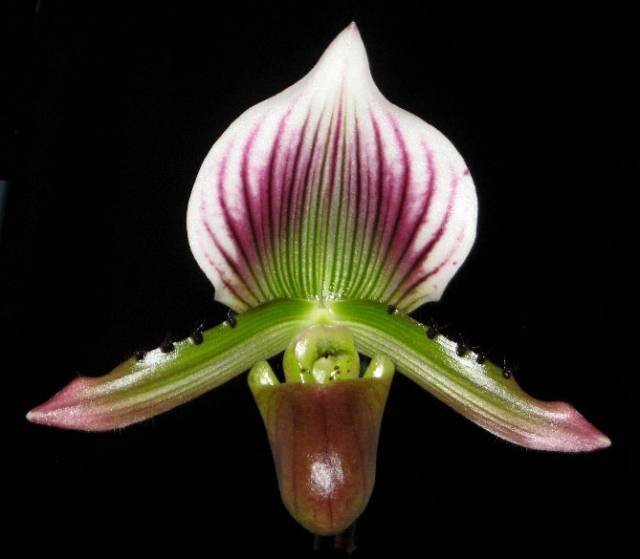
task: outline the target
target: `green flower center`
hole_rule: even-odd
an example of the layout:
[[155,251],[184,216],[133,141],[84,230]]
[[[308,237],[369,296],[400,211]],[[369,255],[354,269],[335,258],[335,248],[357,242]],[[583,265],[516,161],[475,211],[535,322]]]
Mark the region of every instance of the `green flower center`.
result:
[[[354,380],[360,378],[360,359],[351,330],[343,326],[322,324],[315,324],[300,331],[287,346],[283,358],[283,366],[286,383],[323,384],[340,381]],[[259,361],[251,370],[248,383],[253,386],[275,385],[280,384],[267,361]],[[372,360],[363,376],[367,378],[377,378],[390,377],[394,371],[394,364],[386,357],[377,354]]]

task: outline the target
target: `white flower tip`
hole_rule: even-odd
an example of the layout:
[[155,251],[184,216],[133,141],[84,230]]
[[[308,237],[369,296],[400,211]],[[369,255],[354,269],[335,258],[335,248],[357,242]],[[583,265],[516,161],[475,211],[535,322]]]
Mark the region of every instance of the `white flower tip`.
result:
[[598,436],[597,444],[594,448],[602,448],[602,449],[610,447],[612,443],[611,439],[605,435],[601,433],[599,437]]
[[309,75],[321,82],[327,81],[343,81],[353,84],[363,83],[375,87],[370,72],[366,50],[358,28],[355,22],[351,22],[332,42],[326,49],[318,62]]

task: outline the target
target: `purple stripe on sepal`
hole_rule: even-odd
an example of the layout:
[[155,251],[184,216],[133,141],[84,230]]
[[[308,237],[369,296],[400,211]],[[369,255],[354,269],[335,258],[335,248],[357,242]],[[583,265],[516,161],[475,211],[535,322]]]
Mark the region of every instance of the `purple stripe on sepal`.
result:
[[416,238],[418,232],[425,222],[431,219],[428,216],[435,190],[436,180],[436,170],[433,161],[433,156],[425,145],[426,167],[428,174],[426,194],[414,200],[421,207],[416,213],[412,223],[408,218],[405,229],[407,233],[401,246],[405,250],[400,254],[393,273],[384,285],[383,300],[390,300],[399,301],[396,296],[397,288],[415,267],[420,264],[420,249],[415,247],[417,243]]
[[[453,178],[450,184],[449,199],[447,206],[438,228],[427,243],[418,251],[411,256],[414,265],[410,267],[408,272],[400,282],[395,291],[391,294],[391,298],[400,301],[404,300],[405,296],[417,287],[422,284],[436,273],[442,268],[442,262],[438,263],[425,272],[415,264],[430,261],[429,257],[434,248],[441,240],[447,228],[452,212],[458,182],[456,178]],[[447,255],[447,259],[451,256]]]
[[404,138],[396,121],[391,114],[386,114],[393,130],[394,138],[400,152],[401,172],[400,188],[389,188],[384,190],[397,191],[399,196],[395,208],[394,215],[390,222],[391,232],[386,248],[383,252],[384,256],[379,268],[379,272],[375,283],[376,287],[374,297],[380,300],[386,300],[384,295],[389,284],[398,272],[398,268],[412,242],[421,216],[411,216],[407,207],[412,178],[411,169],[411,163]]
[[[216,288],[216,298],[238,310],[276,298],[334,298],[368,299],[395,304],[407,312],[425,301],[437,299],[469,251],[474,239],[477,205],[474,187],[466,165],[449,141],[429,125],[385,100],[372,81],[363,44],[356,28],[351,25],[331,45],[308,76],[276,96],[253,107],[235,121],[212,148],[196,180],[188,215],[189,240],[195,257]],[[206,199],[205,212],[195,211],[198,200]],[[447,256],[458,265],[441,264]],[[213,170],[222,169],[217,178]]]

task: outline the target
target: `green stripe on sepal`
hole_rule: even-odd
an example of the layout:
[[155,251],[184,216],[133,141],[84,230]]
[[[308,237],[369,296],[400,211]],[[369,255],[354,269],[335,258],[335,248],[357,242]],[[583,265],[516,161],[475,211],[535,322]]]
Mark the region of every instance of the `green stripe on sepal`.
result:
[[370,73],[365,48],[356,26],[352,24],[333,41],[311,72],[296,84],[244,112],[217,140],[200,168],[190,199],[187,220],[190,247],[200,267],[214,284],[217,299],[238,312],[277,298],[365,299],[393,304],[408,312],[428,301],[437,300],[466,257],[476,236],[477,204],[475,189],[468,167],[453,145],[432,126],[389,102],[378,90]]
[[456,351],[457,344],[441,335],[429,340],[422,325],[402,313],[389,314],[386,305],[362,301],[337,301],[332,304],[332,318],[352,331],[359,351],[370,356],[382,352],[394,361],[399,371],[469,419],[498,436],[513,443],[536,449],[575,452],[592,450],[609,446],[610,441],[571,406],[562,402],[544,402],[530,397],[517,384],[513,378],[505,378],[501,368],[490,362],[478,363],[472,351],[460,357]]
[[50,399],[30,412],[26,417],[33,422],[57,427],[93,431],[100,431],[123,427],[162,413],[211,390],[250,368],[255,363],[283,351],[294,335],[313,320],[315,303],[299,300],[278,300],[260,306],[236,317],[233,326],[227,322],[203,333],[203,343],[195,344],[190,338],[176,343],[173,350],[165,353],[158,349],[148,352],[141,362],[132,357],[122,363],[107,375],[95,378],[79,377]]

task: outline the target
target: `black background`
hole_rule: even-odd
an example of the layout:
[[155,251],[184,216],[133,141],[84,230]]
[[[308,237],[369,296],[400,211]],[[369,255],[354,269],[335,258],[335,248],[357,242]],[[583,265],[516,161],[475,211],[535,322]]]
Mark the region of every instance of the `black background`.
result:
[[181,338],[203,317],[214,326],[226,313],[190,254],[185,231],[186,204],[199,165],[215,140],[241,111],[285,88],[307,72],[334,36],[355,18],[367,47],[374,79],[387,98],[427,120],[447,135],[465,157],[476,183],[480,205],[478,237],[471,255],[438,304],[423,306],[417,318],[433,317],[489,350],[492,358],[516,364],[518,382],[539,398],[567,400],[614,440],[611,449],[587,455],[547,454],[516,448],[475,427],[401,376],[396,376],[382,427],[376,490],[358,528],[359,557],[405,549],[436,556],[435,549],[462,550],[572,549],[603,544],[611,551],[626,538],[627,503],[632,503],[637,411],[630,383],[638,373],[633,321],[638,277],[633,192],[638,188],[630,78],[636,70],[630,15],[615,10],[563,11],[538,3],[514,9],[468,11],[463,5],[415,8],[396,3],[376,8],[349,3],[248,6],[63,3],[41,1],[38,8],[26,1],[6,19],[2,123],[3,177],[11,181],[0,237],[2,410],[10,429],[2,444],[6,474],[4,507],[12,525],[34,535],[20,540],[25,551],[42,544],[58,551],[99,550],[106,546],[165,550],[174,545],[186,546],[188,555],[228,556],[245,552],[308,553],[313,539],[291,520],[279,500],[267,439],[243,376],[189,404],[143,424],[109,434],[65,432],[28,424],[23,415],[78,374],[101,375],[138,348],[157,346],[168,331]]

